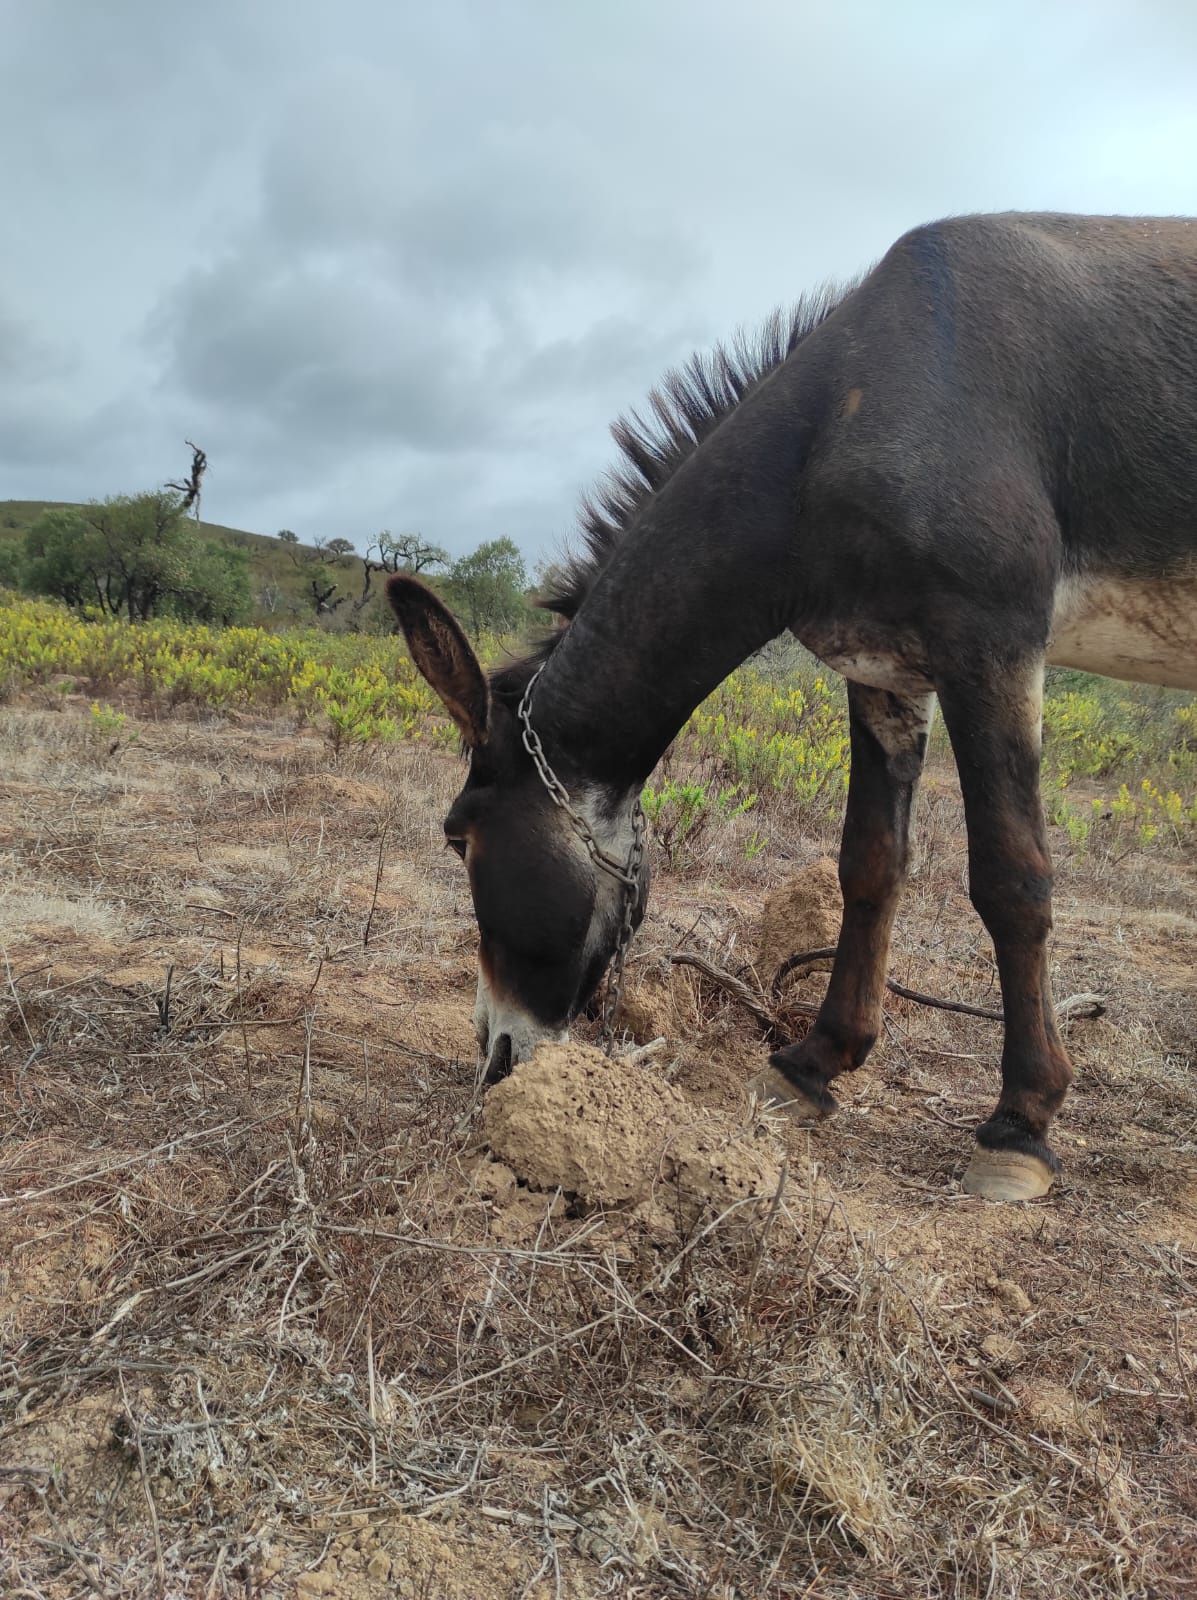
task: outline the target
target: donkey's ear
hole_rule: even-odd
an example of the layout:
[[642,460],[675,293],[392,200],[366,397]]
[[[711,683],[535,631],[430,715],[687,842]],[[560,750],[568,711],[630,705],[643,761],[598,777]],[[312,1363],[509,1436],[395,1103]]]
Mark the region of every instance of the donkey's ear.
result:
[[388,599],[398,619],[416,667],[442,701],[470,750],[484,744],[488,731],[490,700],[488,684],[475,654],[458,622],[439,598],[426,585],[414,578],[402,574],[391,577],[387,585]]

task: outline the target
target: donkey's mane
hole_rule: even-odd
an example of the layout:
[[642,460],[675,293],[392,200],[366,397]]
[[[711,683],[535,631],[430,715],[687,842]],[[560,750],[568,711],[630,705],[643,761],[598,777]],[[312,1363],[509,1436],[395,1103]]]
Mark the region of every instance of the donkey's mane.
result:
[[617,420],[610,429],[623,459],[582,500],[579,519],[583,549],[570,553],[553,574],[550,588],[535,603],[563,620],[522,659],[499,668],[491,676],[492,690],[501,695],[520,695],[532,672],[550,656],[608,563],[635,525],[640,511],[740,403],[786,360],[798,345],[836,310],[852,286],[828,286],[802,296],[789,311],[775,310],[755,333],[739,333],[731,342],[691,356],[681,367],[673,369],[649,392],[646,415],[634,410]]

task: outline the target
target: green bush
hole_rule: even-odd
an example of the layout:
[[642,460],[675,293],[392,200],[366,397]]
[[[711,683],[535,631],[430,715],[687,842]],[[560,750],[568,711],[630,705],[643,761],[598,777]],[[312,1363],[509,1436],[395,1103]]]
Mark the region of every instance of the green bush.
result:
[[159,616],[231,624],[248,616],[251,604],[246,554],[229,545],[200,538],[184,514],[181,495],[160,489],[136,496],[117,496],[79,508],[57,508],[44,511],[26,534],[20,576],[26,590],[60,599],[74,608],[94,607],[100,614],[145,622]]

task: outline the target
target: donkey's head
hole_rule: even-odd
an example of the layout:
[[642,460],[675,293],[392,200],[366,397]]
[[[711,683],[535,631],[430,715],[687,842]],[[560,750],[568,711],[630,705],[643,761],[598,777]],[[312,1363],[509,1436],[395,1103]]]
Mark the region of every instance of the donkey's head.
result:
[[[389,581],[388,594],[417,668],[439,696],[460,732],[469,756],[469,775],[444,820],[446,843],[465,861],[480,938],[475,1028],[486,1063],[487,1082],[496,1081],[546,1039],[558,1039],[592,997],[615,950],[623,920],[624,885],[595,864],[564,809],[555,803],[525,746],[519,716],[519,694],[489,684],[462,629],[438,597],[418,580],[400,574]],[[574,768],[561,767],[558,774],[569,788],[570,801],[603,853],[621,863],[628,861],[633,835],[629,796],[603,792]],[[633,916],[638,923],[645,899],[647,872],[642,869]]]

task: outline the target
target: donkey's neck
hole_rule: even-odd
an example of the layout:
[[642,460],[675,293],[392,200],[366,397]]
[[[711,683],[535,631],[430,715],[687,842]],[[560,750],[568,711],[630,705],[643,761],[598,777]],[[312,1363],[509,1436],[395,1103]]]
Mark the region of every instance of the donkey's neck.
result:
[[607,565],[549,660],[534,692],[532,718],[551,758],[557,758],[574,777],[622,795],[642,784],[696,706],[744,659],[791,623],[796,607],[798,485],[816,406],[794,404],[793,384],[777,382],[780,372],[740,406],[649,501]]

